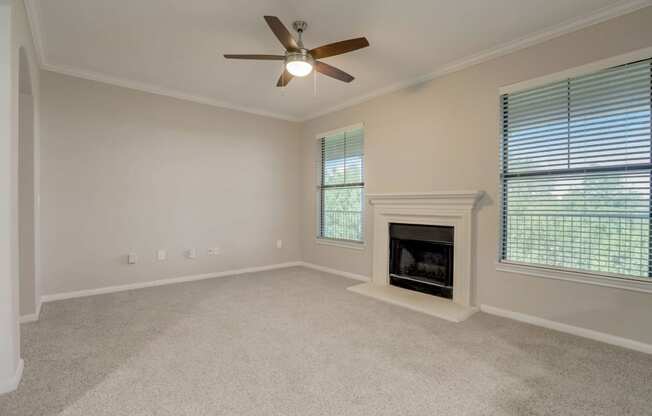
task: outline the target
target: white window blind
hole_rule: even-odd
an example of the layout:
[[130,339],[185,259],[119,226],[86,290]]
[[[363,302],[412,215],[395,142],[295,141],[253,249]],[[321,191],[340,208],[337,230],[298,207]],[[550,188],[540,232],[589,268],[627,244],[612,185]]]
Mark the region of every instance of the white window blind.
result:
[[502,260],[512,262],[591,272],[618,277],[650,279],[651,239],[651,186],[652,60],[648,59],[524,91],[501,95],[502,127],[501,164],[502,196]]
[[363,209],[364,205],[363,152],[363,128],[359,128],[320,138],[320,153],[321,157],[319,194],[320,204],[320,216],[319,237],[328,239],[343,240],[359,242],[363,240]]

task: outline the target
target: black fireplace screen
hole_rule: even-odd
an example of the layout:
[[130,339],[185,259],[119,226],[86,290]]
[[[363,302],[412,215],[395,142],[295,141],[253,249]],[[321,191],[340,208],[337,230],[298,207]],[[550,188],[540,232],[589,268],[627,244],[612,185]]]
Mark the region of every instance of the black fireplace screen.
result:
[[404,224],[390,224],[390,284],[452,299],[453,279],[453,242],[454,232],[454,227]]

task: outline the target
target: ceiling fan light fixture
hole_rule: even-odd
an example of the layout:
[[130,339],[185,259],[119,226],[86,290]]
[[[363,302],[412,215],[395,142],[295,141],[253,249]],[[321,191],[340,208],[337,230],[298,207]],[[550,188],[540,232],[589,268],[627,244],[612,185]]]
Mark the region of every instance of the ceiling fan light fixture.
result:
[[299,52],[295,53],[288,53],[286,59],[286,68],[289,73],[296,77],[303,77],[308,75],[312,72],[314,60],[310,55],[305,52]]
[[285,51],[283,55],[257,54],[224,54],[225,59],[243,59],[250,60],[283,61],[284,69],[276,83],[276,87],[286,87],[294,77],[304,77],[313,72],[322,74],[337,80],[348,83],[353,81],[354,77],[347,73],[320,60],[326,58],[358,50],[369,46],[368,40],[363,37],[355,38],[333,43],[310,49],[304,47],[302,37],[307,27],[307,22],[299,20],[294,22],[292,26],[298,34],[298,40],[292,35],[278,17],[266,15],[264,19],[273,33],[283,46]]

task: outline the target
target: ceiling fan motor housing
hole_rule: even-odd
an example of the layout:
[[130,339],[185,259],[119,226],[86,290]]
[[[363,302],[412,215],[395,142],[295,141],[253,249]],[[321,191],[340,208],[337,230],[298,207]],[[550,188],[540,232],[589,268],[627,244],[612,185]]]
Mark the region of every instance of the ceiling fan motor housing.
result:
[[312,66],[314,63],[314,59],[311,55],[307,49],[302,49],[296,52],[287,52],[286,55],[286,63],[288,62],[297,61],[301,61],[310,63]]

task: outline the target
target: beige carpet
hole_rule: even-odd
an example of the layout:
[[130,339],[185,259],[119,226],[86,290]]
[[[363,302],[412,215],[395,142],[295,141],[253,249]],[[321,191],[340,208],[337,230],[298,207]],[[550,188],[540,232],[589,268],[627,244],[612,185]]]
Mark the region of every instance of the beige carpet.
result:
[[294,268],[45,304],[40,322],[23,326],[24,378],[17,392],[0,397],[0,415],[131,415],[608,415],[652,415],[652,356],[647,355],[479,313],[464,323],[454,324],[367,298],[345,290],[354,281],[305,269]]

